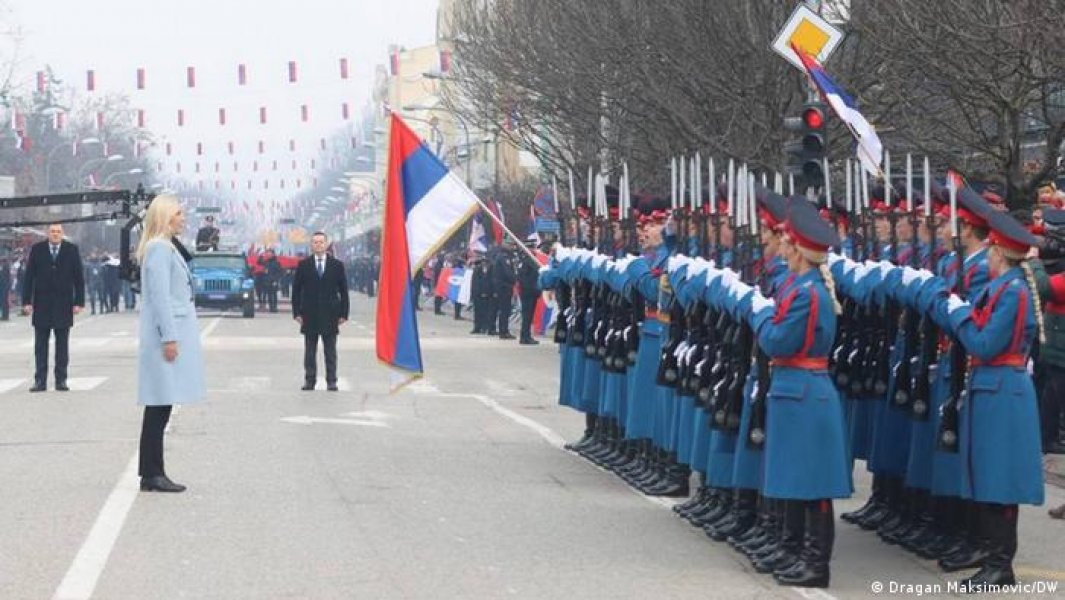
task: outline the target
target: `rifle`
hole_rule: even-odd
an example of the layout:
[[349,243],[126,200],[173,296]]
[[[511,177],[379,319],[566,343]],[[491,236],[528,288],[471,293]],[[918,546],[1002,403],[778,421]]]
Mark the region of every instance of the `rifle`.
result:
[[[913,394],[911,415],[916,419],[923,421],[930,417],[929,407],[931,406],[931,366],[938,361],[938,350],[939,332],[933,320],[927,315],[922,315],[920,324],[921,342],[918,360],[918,368],[913,378],[912,390]],[[929,211],[926,215],[926,225],[930,233],[930,240],[929,257],[930,265],[934,270],[936,251],[935,219]],[[931,202],[931,198],[927,198],[925,202]]]
[[[954,338],[950,347],[951,375],[949,394],[942,407],[942,415],[939,430],[937,434],[937,445],[940,450],[953,453],[958,452],[959,448],[958,427],[959,423],[958,411],[966,396],[967,356],[960,340]],[[966,291],[965,286],[963,249],[957,224],[956,205],[956,189],[952,183],[950,187],[952,212],[950,216],[953,236],[952,243],[955,252],[956,270],[955,288],[960,297],[965,297]]]

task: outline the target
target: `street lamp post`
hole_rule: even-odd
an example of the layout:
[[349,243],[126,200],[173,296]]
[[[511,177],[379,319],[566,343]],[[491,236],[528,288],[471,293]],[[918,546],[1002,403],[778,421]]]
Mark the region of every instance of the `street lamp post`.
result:
[[469,129],[466,121],[453,112],[445,110],[439,107],[416,105],[404,106],[402,110],[409,111],[417,111],[421,110],[446,112],[460,124],[464,132],[465,142],[465,146],[467,154],[465,162],[466,180],[467,187],[471,185],[471,166],[470,143]]
[[437,143],[436,145],[435,152],[439,157],[443,140],[443,136],[437,125],[431,121],[407,115],[403,115],[403,119],[406,120],[423,123],[429,126],[437,139]]
[[82,182],[90,167],[95,167],[107,162],[117,162],[126,159],[122,154],[114,154],[106,157],[87,161],[78,170],[77,187],[82,187]]
[[[44,193],[48,193],[51,191],[50,172],[51,163],[55,155],[56,151],[65,147],[73,147],[64,142],[59,144],[49,152],[45,162],[45,186]],[[76,141],[75,144],[79,146],[86,145],[92,145],[101,144],[100,140],[96,138],[86,138],[81,140]]]
[[120,176],[135,175],[141,174],[144,172],[143,169],[138,167],[139,168],[133,168],[126,171],[118,171],[110,174],[104,179],[103,186],[105,187],[111,182],[113,178]]

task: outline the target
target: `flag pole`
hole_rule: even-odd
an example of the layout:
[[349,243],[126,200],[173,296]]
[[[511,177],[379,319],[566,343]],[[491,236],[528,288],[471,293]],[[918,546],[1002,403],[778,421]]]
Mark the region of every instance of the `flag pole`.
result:
[[523,240],[519,239],[488,207],[475,193],[474,197],[479,205],[503,230],[507,235],[517,243],[518,247],[522,249],[528,257],[535,261],[539,264],[539,260],[524,244]]

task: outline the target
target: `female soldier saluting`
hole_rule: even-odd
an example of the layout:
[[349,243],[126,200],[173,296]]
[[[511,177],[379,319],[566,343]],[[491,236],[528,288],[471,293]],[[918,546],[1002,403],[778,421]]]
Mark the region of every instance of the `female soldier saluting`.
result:
[[784,586],[827,587],[830,579],[829,566],[834,540],[834,517],[832,499],[848,497],[853,491],[844,438],[843,413],[838,393],[826,369],[836,333],[838,308],[832,277],[826,265],[828,247],[839,245],[838,236],[807,201],[792,201],[779,248],[792,276],[778,289],[774,300],[766,300],[760,292],[738,281],[732,271],[718,271],[709,277],[722,277],[722,284],[706,288],[722,290],[706,300],[750,322],[761,348],[771,357],[772,372],[768,395],[763,494],[769,498],[801,503],[806,513],[804,546],[795,561],[773,572],[775,579]]

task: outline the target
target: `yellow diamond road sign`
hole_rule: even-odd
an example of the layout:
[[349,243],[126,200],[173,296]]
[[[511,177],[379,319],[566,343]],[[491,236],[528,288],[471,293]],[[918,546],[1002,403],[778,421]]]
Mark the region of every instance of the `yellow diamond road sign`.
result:
[[792,43],[823,64],[843,39],[843,33],[805,5],[801,3],[794,11],[772,44],[772,48],[799,69],[803,69],[802,63],[792,48]]

